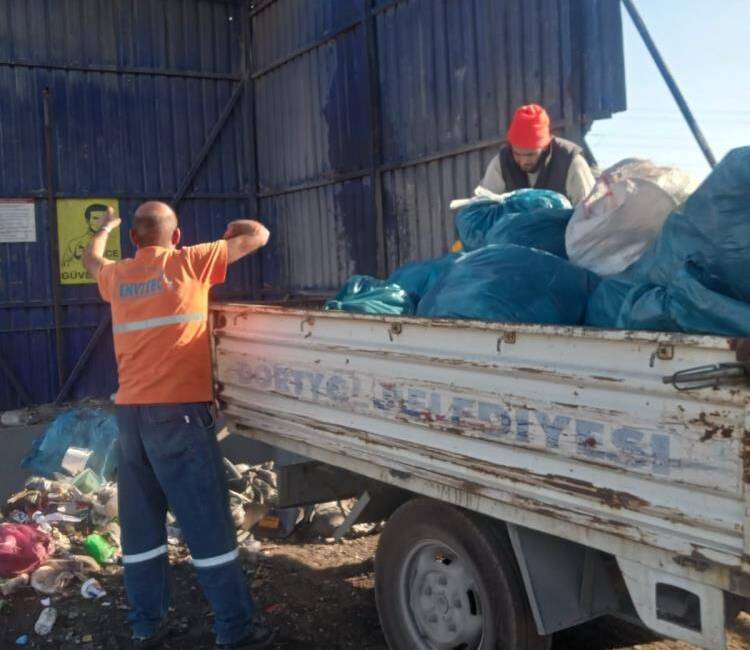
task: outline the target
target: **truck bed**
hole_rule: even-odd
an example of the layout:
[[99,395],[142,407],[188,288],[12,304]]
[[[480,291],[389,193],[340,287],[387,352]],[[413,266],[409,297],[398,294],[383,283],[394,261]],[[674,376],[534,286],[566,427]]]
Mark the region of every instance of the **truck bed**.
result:
[[357,315],[306,309],[243,304],[212,305],[215,374],[219,399],[240,432],[271,445],[528,528],[539,530],[724,590],[750,597],[750,437],[747,432],[750,391],[742,379],[713,387],[682,391],[662,379],[689,368],[737,362],[738,339],[661,333]]

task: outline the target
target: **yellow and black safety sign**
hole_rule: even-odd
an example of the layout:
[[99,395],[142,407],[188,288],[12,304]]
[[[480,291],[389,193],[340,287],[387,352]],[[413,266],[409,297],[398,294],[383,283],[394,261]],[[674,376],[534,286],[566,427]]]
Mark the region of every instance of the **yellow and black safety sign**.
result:
[[[119,203],[117,199],[103,198],[89,198],[85,199],[57,199],[57,212],[60,273],[61,285],[89,284],[97,282],[86,270],[83,264],[83,254],[91,239],[101,226],[101,221],[107,211],[107,207],[112,207],[119,216]],[[108,259],[117,260],[121,259],[120,231],[118,227],[110,233],[106,245],[105,255]]]

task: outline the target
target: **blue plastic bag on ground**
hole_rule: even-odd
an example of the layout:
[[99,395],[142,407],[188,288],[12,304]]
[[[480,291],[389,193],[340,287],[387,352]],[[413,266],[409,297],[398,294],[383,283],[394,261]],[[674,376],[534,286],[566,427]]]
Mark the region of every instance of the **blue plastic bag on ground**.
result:
[[398,285],[368,276],[354,275],[346,284],[333,300],[326,301],[324,310],[335,310],[353,313],[370,314],[413,315],[416,309],[416,303],[405,290]]
[[92,452],[86,463],[86,467],[91,469],[106,481],[114,480],[116,475],[118,426],[114,414],[103,410],[87,408],[76,408],[68,411],[57,417],[40,437],[34,441],[30,454],[22,460],[21,467],[48,478],[52,478],[54,473],[69,473],[63,467],[63,458],[70,447],[85,449]]
[[397,285],[406,291],[416,305],[425,294],[433,287],[440,277],[456,260],[460,258],[461,254],[452,253],[433,260],[410,263],[400,267],[387,279],[388,283]]
[[539,210],[571,208],[570,203],[565,196],[550,190],[527,189],[529,188],[502,194],[502,201],[484,200],[476,201],[463,208],[457,215],[455,221],[456,231],[465,251],[469,252],[477,249],[486,244],[485,237],[492,227],[500,220],[507,215],[521,213],[526,214]]
[[750,146],[730,151],[680,209],[670,215],[658,239],[641,258],[622,273],[602,282],[592,296],[585,321],[593,326],[737,335],[747,335],[750,331],[745,308],[750,301]]
[[485,237],[485,244],[513,244],[542,250],[567,260],[565,237],[567,225],[573,213],[573,209],[547,209],[524,213],[508,214],[501,219],[490,229]]
[[419,304],[417,311],[418,316],[543,324],[580,324],[583,320],[589,294],[599,279],[595,275],[551,254],[539,250],[513,245],[490,245],[463,256],[447,271]]

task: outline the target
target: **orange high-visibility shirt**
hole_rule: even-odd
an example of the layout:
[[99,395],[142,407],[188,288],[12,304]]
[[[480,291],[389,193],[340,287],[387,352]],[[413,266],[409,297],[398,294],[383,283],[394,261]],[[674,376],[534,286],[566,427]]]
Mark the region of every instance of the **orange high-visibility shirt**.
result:
[[208,295],[210,287],[225,280],[228,261],[226,240],[178,249],[168,249],[155,246],[138,249],[134,257],[103,266],[97,277],[100,294],[111,305],[114,342],[119,378],[119,388],[116,398],[116,404],[167,404],[211,401],[213,395],[211,357],[208,330]]

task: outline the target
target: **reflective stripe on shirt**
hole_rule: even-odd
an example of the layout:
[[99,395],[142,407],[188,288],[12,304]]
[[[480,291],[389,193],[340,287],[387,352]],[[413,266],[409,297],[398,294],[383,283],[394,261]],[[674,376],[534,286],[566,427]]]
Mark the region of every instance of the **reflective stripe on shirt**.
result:
[[182,314],[152,318],[136,321],[121,323],[113,325],[113,333],[117,334],[142,330],[195,321],[203,321],[207,320],[207,314],[200,312],[189,314]]

